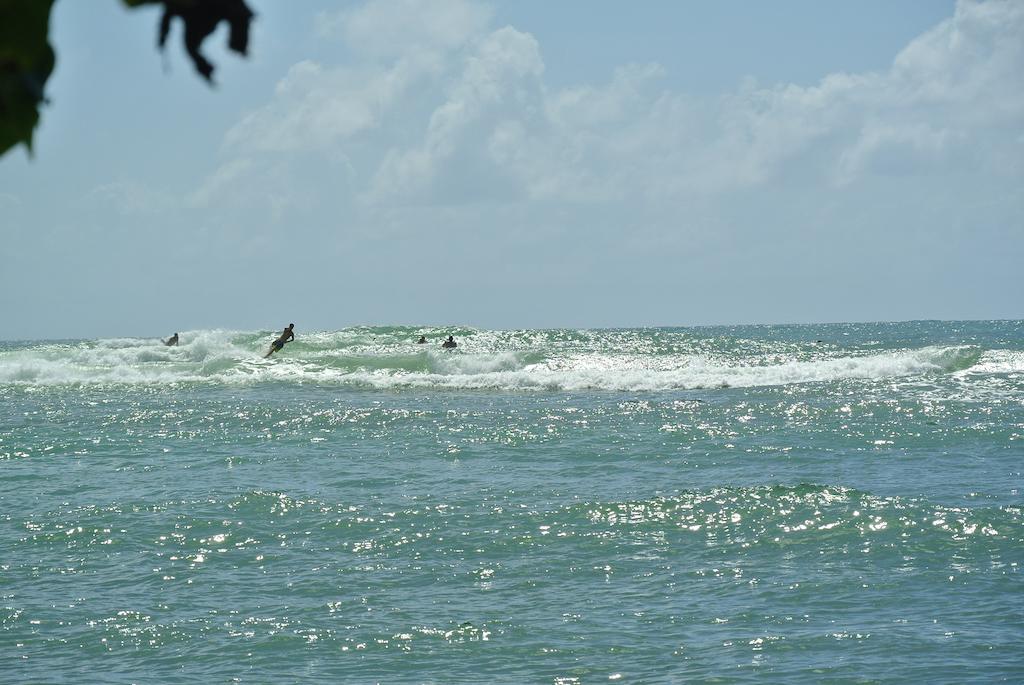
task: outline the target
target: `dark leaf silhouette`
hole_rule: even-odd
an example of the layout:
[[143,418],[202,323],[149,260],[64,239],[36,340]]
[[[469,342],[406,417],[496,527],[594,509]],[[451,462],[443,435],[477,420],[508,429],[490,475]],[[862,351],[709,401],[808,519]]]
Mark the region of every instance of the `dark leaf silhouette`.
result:
[[197,70],[207,81],[212,82],[214,67],[199,51],[202,43],[216,28],[221,21],[227,22],[229,26],[229,38],[228,45],[231,50],[243,55],[247,54],[250,23],[254,15],[243,0],[124,0],[125,4],[131,7],[155,4],[163,5],[164,10],[159,27],[158,45],[163,49],[170,31],[172,20],[176,17],[181,18],[185,26],[184,35],[184,45]]
[[0,0],[0,155],[19,143],[24,143],[31,153],[33,131],[39,120],[38,107],[45,101],[44,87],[55,65],[54,53],[48,41],[49,14],[54,0]]
[[[19,143],[25,144],[31,154],[33,132],[39,120],[39,107],[46,102],[44,90],[55,64],[55,55],[48,38],[49,21],[53,0],[0,0],[0,156]],[[229,24],[229,49],[243,55],[247,54],[250,24],[254,14],[243,0],[121,0],[127,7],[132,8],[148,5],[161,5],[164,11],[160,21],[158,45],[164,48],[174,17],[180,18],[184,24],[184,45],[198,72],[211,84],[214,67],[199,51],[202,43],[222,21]]]

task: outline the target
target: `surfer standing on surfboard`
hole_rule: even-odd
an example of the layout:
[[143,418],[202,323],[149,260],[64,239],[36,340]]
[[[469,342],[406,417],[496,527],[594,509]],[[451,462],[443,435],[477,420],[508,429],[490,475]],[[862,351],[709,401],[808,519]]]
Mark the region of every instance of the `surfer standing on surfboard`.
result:
[[294,324],[290,323],[287,328],[284,329],[282,333],[272,344],[269,351],[264,358],[271,356],[274,352],[282,349],[285,343],[294,340],[295,337],[293,332]]

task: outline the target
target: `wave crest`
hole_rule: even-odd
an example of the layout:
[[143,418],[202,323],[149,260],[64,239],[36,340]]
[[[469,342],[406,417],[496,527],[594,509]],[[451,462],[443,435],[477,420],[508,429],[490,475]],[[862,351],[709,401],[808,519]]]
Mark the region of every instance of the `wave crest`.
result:
[[0,347],[0,384],[31,385],[76,384],[116,384],[314,382],[383,389],[410,388],[573,391],[577,390],[658,391],[729,387],[755,387],[980,371],[1020,371],[1022,356],[1006,350],[983,353],[977,346],[938,346],[868,353],[862,351],[757,342],[679,334],[669,345],[657,342],[658,333],[631,331],[602,335],[584,331],[522,332],[466,331],[457,350],[448,352],[435,345],[416,345],[412,329],[358,329],[305,335],[270,359],[262,359],[273,334],[214,330],[182,333],[180,346],[166,348],[159,340],[121,339]]

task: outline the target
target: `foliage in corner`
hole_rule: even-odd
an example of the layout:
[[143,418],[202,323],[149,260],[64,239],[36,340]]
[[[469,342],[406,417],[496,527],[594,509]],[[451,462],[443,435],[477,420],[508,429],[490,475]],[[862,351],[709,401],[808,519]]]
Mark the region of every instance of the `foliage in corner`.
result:
[[31,154],[33,131],[39,120],[38,107],[45,101],[44,87],[55,66],[54,52],[48,41],[49,18],[53,0],[0,0],[0,156],[19,143],[24,143]]
[[[39,121],[39,107],[46,102],[44,88],[55,66],[55,54],[49,42],[49,20],[54,0],[0,0],[0,156],[22,142],[31,154],[33,133]],[[201,44],[223,20],[230,25],[228,48],[242,55],[247,54],[250,24],[254,14],[243,0],[121,0],[129,9],[146,5],[162,5],[165,10],[160,21],[158,44],[161,49],[165,46],[172,20],[177,16],[185,23],[184,45],[198,72],[211,84],[214,67],[199,51]]]
[[191,58],[197,71],[211,84],[214,67],[199,51],[201,44],[215,29],[220,22],[225,20],[229,25],[229,48],[243,56],[247,53],[250,24],[254,14],[243,0],[122,0],[126,5],[133,8],[145,5],[159,4],[163,6],[164,12],[160,21],[158,43],[162,50],[165,46],[173,17],[180,17],[185,24],[184,43],[186,51]]

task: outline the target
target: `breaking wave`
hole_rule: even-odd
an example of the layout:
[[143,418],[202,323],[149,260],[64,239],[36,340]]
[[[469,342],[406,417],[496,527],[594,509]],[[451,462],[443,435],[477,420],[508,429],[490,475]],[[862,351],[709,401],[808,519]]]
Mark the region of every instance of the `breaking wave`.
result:
[[433,345],[415,345],[416,328],[354,328],[341,331],[305,334],[272,359],[262,359],[272,334],[216,330],[184,332],[179,347],[165,347],[157,340],[125,338],[59,343],[29,343],[0,345],[0,385],[65,385],[295,382],[337,384],[376,389],[435,389],[664,391],[708,388],[769,386],[952,373],[1012,373],[1024,369],[1022,353],[1003,350],[984,352],[976,346],[960,345],[874,351],[782,343],[767,345],[762,341],[638,330],[608,332],[586,331],[497,331],[459,330],[460,348],[451,352],[436,345],[444,333],[433,330]]

